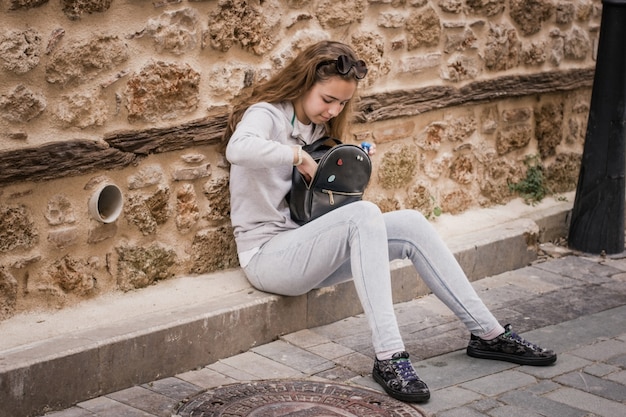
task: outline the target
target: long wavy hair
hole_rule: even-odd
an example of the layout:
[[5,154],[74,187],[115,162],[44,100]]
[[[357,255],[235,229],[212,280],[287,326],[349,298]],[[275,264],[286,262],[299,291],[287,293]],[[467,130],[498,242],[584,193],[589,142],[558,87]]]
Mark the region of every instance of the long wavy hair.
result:
[[[247,108],[253,104],[260,102],[278,103],[297,99],[319,82],[334,76],[357,81],[352,70],[343,75],[338,72],[335,65],[319,65],[325,61],[335,60],[341,55],[346,55],[353,60],[357,60],[356,54],[348,45],[334,41],[322,41],[308,47],[303,51],[286,66],[267,81],[255,87],[250,94],[242,99],[234,105],[228,119],[227,125],[220,144],[220,151],[224,152],[229,140]],[[326,134],[336,138],[342,139],[347,132],[352,118],[353,104],[356,95],[356,91],[354,96],[347,102],[342,112],[326,124]]]

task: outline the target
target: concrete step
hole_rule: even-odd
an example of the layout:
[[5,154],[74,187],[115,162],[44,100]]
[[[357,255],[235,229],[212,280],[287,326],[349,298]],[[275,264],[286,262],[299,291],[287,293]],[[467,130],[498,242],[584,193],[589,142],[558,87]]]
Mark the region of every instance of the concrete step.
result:
[[[352,284],[347,283],[314,291],[300,297],[285,297],[260,292],[250,286],[240,269],[205,275],[172,279],[139,291],[107,295],[66,310],[19,315],[0,323],[0,417],[16,417],[41,415],[48,409],[61,409],[84,400],[197,368],[275,340],[281,335],[334,322],[361,313],[361,307]],[[565,236],[574,196],[562,200],[547,199],[532,208],[517,200],[505,206],[437,218],[434,224],[472,281],[528,265],[539,256],[539,243]],[[409,262],[394,262],[391,269],[395,303],[404,302],[429,293]]]

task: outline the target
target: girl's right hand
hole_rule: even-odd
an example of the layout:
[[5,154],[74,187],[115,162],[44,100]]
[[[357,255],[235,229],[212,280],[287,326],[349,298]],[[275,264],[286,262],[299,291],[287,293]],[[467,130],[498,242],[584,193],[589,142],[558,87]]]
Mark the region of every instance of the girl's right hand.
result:
[[315,174],[318,166],[317,162],[308,153],[303,151],[302,154],[302,163],[296,167],[303,176],[308,183],[311,181]]

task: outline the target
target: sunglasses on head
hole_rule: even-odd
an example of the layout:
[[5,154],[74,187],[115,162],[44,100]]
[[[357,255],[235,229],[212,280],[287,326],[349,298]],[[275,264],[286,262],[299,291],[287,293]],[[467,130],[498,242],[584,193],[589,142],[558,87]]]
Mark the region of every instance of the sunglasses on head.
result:
[[357,60],[355,61],[345,55],[341,55],[335,60],[330,60],[321,62],[317,67],[318,68],[325,65],[334,64],[336,65],[336,69],[339,74],[344,75],[348,74],[353,67],[354,69],[354,74],[355,78],[359,79],[363,79],[366,75],[368,71],[366,64],[363,60]]

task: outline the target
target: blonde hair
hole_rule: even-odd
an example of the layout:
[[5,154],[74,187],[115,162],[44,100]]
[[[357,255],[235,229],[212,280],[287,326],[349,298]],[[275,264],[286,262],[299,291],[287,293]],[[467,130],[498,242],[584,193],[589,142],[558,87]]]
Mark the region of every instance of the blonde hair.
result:
[[[348,80],[358,81],[351,71],[343,75],[338,72],[335,65],[323,65],[325,61],[335,60],[341,55],[345,55],[356,62],[356,54],[348,45],[333,41],[322,41],[308,47],[297,56],[286,66],[267,81],[255,87],[249,96],[245,97],[235,104],[229,116],[226,128],[219,148],[223,153],[229,140],[247,108],[253,104],[260,102],[278,103],[295,100],[313,87],[316,83],[336,76]],[[354,95],[346,104],[342,112],[326,124],[326,134],[341,140],[347,132],[351,121]]]

